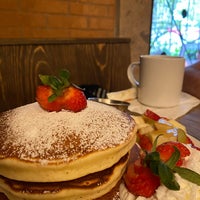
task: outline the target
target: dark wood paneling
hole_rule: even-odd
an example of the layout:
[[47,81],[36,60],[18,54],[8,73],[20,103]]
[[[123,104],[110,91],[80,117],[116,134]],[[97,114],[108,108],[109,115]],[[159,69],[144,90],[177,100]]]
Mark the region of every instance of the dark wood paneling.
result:
[[73,82],[79,85],[86,84],[96,84],[104,88],[108,91],[116,91],[129,88],[130,84],[127,79],[126,70],[130,62],[130,40],[125,38],[116,39],[111,39],[96,39],[58,40],[8,40],[0,41],[0,111],[7,110],[22,105],[35,101],[35,91],[36,87],[39,83],[38,74],[56,74],[60,69],[65,68],[69,69],[72,75],[72,82]]
[[186,67],[184,76],[183,85],[183,91],[188,93],[200,99],[200,62],[196,62],[198,63],[195,63],[187,67]]

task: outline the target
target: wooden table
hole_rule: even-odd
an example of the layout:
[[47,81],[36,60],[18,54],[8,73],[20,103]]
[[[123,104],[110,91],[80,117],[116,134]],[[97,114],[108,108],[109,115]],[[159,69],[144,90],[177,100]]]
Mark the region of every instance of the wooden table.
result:
[[200,105],[198,105],[198,106],[194,108],[185,115],[182,117],[178,118],[178,120],[176,121],[178,121],[184,125],[186,126],[188,134],[194,137],[199,140],[200,140]]

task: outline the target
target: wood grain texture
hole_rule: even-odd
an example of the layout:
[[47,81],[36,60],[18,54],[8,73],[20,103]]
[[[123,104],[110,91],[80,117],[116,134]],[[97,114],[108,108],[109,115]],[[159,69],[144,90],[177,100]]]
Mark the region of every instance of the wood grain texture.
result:
[[0,111],[4,111],[19,106],[35,101],[35,91],[36,87],[40,82],[38,78],[38,74],[57,74],[60,69],[66,68],[70,70],[72,78],[71,81],[79,85],[86,84],[84,85],[96,84],[104,88],[108,91],[116,91],[129,88],[130,84],[127,78],[126,71],[130,61],[130,40],[125,38],[115,39],[109,38],[107,39],[91,39],[63,40],[8,40],[0,41]]

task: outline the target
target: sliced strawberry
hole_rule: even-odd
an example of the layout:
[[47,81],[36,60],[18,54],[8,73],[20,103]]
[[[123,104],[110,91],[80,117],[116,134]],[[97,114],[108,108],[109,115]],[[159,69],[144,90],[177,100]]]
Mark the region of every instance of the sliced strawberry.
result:
[[196,146],[197,145],[192,145],[192,149],[193,148],[199,151],[200,151],[200,147]]
[[188,136],[186,136],[186,140],[185,144],[191,144],[193,147],[194,144],[190,137]]
[[168,161],[174,152],[175,151],[174,147],[176,147],[180,152],[180,157],[176,164],[177,166],[181,166],[183,163],[184,158],[190,155],[190,152],[188,148],[181,143],[177,142],[168,142],[164,143],[160,144],[162,145],[157,146],[156,151],[159,152],[160,155],[160,159],[164,162]]
[[84,92],[72,86],[70,87],[69,87],[64,91],[64,95],[62,105],[63,103],[63,108],[74,112],[78,112],[85,108],[86,108],[87,104],[87,100],[85,95]]
[[155,192],[155,190],[159,187],[160,183],[160,178],[156,175],[154,175],[150,169],[151,168],[145,167],[145,166],[141,164],[140,159],[129,165],[125,174],[124,173],[124,178],[125,184],[129,191],[133,194],[137,196],[142,196],[147,198],[152,196]]
[[37,87],[36,94],[36,99],[42,108],[48,111],[57,111],[57,112],[61,110],[62,109],[62,105],[60,104],[58,99],[52,102],[49,102],[48,99],[53,93],[53,91],[50,86],[47,86],[41,85]]
[[200,147],[196,146],[189,136],[187,136],[186,143],[187,144],[191,144],[191,147],[196,149],[196,150],[200,151]]
[[143,134],[137,133],[137,142],[143,150],[145,150],[149,152],[151,151],[153,145],[151,140],[147,135]]
[[159,115],[148,109],[147,109],[144,114],[144,116],[145,116],[153,120],[158,121],[161,117]]

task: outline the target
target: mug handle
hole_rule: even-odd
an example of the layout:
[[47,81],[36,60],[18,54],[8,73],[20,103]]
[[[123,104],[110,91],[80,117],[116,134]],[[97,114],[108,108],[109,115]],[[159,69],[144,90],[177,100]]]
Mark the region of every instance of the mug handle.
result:
[[135,79],[134,72],[134,68],[140,64],[140,62],[134,62],[130,64],[127,69],[127,75],[130,82],[134,87],[135,84],[138,88],[139,86],[139,82]]

